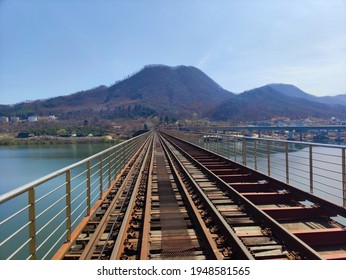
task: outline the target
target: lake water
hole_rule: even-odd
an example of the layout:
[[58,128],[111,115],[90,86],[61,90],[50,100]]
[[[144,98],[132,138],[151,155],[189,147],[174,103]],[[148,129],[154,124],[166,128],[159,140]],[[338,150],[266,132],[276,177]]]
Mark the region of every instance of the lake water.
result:
[[60,145],[16,146],[0,146],[0,195],[5,193],[57,170],[79,161],[107,148],[110,147],[110,144],[67,144],[65,145]]

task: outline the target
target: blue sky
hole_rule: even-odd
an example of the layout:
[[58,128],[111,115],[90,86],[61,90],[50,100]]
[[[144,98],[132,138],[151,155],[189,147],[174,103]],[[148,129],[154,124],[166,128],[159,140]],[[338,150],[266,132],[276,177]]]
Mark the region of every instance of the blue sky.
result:
[[311,94],[322,96],[327,95],[346,94],[346,0],[201,0],[197,1],[139,0],[118,1],[104,0],[0,0],[0,104],[13,104],[22,101],[40,99],[69,94],[103,84],[108,86],[148,64],[187,65],[198,67],[224,88],[235,93],[272,83],[284,83],[293,84]]

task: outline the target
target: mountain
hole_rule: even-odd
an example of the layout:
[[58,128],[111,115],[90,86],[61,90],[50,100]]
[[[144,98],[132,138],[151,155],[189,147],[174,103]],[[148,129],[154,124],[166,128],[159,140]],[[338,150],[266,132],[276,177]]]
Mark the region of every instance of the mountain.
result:
[[236,95],[224,89],[199,69],[191,66],[181,66],[173,67],[162,65],[148,65],[129,77],[108,87],[103,85],[92,89],[64,96],[30,102],[25,102],[13,105],[0,105],[0,116],[9,116],[14,115],[24,118],[30,115],[36,115],[43,116],[54,115],[63,120],[68,119],[84,120],[95,117],[107,119],[133,119],[140,116],[145,117],[152,116],[173,117],[177,119],[190,118],[197,113],[199,118],[207,118],[217,121],[223,120],[244,121],[250,121],[268,119],[274,117],[286,117],[297,119],[312,117],[323,118],[337,117],[346,120],[346,94],[333,97],[317,97],[301,90],[293,85],[281,84],[271,84],[244,92]]
[[208,111],[215,108],[224,101],[235,96],[234,94],[222,88],[210,78],[200,70],[191,66],[183,66],[171,67],[163,65],[150,65],[143,68],[139,71],[126,79],[120,81],[109,87],[101,86],[85,91],[78,92],[70,95],[57,97],[44,100],[37,100],[33,102],[16,104],[12,106],[0,106],[0,115],[15,115],[23,117],[31,114],[40,115],[57,115],[60,119],[85,118],[92,116],[97,116],[110,119],[123,118],[134,118],[138,116],[154,116],[158,115],[180,117],[191,117],[195,111],[201,117],[207,117]]
[[313,95],[307,93],[303,91],[297,87],[293,85],[285,84],[273,83],[275,84],[271,84],[267,85],[267,87],[275,90],[276,91],[286,95],[290,97],[308,99],[306,100],[316,101],[317,97]]
[[318,97],[311,94],[309,94],[303,91],[297,87],[293,85],[283,84],[269,84],[268,86],[278,91],[279,92],[291,97],[301,98],[307,100],[314,101],[327,104],[341,105],[346,106],[346,94],[333,96],[328,96]]
[[343,94],[334,96],[329,96],[319,97],[318,99],[319,101],[328,104],[336,104],[346,106],[346,94]]
[[138,102],[143,106],[152,110],[160,114],[167,114],[169,115],[191,117],[193,112],[199,113],[200,116],[205,116],[209,110],[215,108],[224,101],[235,96],[234,94],[221,88],[221,87],[199,69],[191,66],[184,66],[170,67],[162,65],[151,65],[145,67],[139,72],[131,77],[109,88],[107,97],[105,103],[112,106],[118,103],[119,98],[122,100],[128,98],[132,101]]
[[228,100],[219,106],[211,115],[212,119],[217,120],[228,120],[230,119],[242,121],[248,121],[269,119],[275,117],[288,117],[294,119],[298,119],[311,117],[322,118],[332,118],[330,117],[346,118],[346,107],[341,105],[332,104],[330,105],[315,101],[320,99],[315,98],[293,86],[285,85],[275,85],[271,84],[241,93],[234,98]]

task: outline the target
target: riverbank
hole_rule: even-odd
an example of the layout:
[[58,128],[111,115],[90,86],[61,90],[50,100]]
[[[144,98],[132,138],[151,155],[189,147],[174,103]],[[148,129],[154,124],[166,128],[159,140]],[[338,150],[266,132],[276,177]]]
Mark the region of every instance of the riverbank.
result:
[[122,141],[121,140],[115,139],[109,136],[93,137],[40,137],[20,138],[16,138],[10,135],[0,135],[0,146],[17,145],[40,145],[63,144],[94,144],[111,143],[116,144]]

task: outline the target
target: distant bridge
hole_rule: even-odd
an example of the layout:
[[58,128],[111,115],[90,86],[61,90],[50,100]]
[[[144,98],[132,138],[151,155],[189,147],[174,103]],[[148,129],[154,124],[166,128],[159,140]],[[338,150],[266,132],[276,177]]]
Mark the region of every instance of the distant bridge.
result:
[[325,125],[323,126],[214,126],[208,127],[215,131],[248,131],[249,136],[252,136],[255,131],[257,131],[260,139],[262,131],[289,131],[288,140],[293,140],[293,133],[298,132],[300,136],[300,141],[303,141],[303,133],[311,131],[336,131],[336,141],[342,141],[341,132],[346,131],[346,125]]

